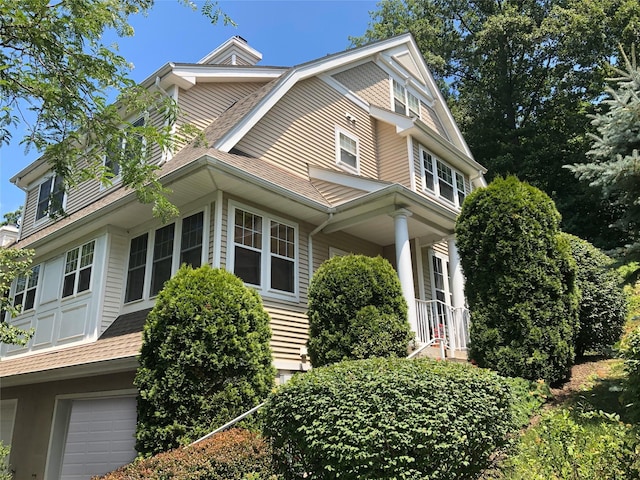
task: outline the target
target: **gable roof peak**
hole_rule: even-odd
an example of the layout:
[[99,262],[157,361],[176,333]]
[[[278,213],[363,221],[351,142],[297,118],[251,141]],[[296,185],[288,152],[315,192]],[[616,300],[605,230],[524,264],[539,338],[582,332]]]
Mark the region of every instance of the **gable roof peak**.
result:
[[235,65],[256,65],[262,58],[262,54],[258,51],[250,47],[246,39],[236,34],[230,38],[196,63],[201,64],[205,64],[214,65],[218,64]]

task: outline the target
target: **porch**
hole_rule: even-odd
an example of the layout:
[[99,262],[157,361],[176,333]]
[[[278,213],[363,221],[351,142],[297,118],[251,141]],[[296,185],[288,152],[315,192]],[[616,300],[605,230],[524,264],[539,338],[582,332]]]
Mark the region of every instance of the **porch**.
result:
[[469,337],[469,310],[464,307],[453,307],[439,300],[432,300],[428,301],[416,299],[415,304],[416,319],[415,326],[417,349],[412,353],[412,357],[430,347],[440,349],[435,355],[440,358],[467,358],[467,348]]

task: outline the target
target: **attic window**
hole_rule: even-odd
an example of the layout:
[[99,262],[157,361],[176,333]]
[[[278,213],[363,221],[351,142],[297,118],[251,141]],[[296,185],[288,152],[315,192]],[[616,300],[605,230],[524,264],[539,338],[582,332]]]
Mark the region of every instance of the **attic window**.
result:
[[393,99],[393,103],[394,111],[397,113],[414,117],[420,118],[420,99],[397,81],[398,80],[392,79]]
[[336,163],[340,166],[356,173],[358,173],[358,164],[359,160],[358,149],[358,139],[344,131],[336,127]]

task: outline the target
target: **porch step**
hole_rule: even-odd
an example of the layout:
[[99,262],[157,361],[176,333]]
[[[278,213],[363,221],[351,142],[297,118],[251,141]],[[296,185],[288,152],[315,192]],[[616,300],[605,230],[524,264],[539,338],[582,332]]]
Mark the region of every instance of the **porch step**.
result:
[[[420,358],[425,357],[436,359],[441,359],[441,350],[439,345],[434,345],[425,348],[416,356]],[[450,355],[450,351],[445,349],[445,359],[449,361],[453,361],[465,363],[468,361],[467,351],[455,350],[453,356]]]

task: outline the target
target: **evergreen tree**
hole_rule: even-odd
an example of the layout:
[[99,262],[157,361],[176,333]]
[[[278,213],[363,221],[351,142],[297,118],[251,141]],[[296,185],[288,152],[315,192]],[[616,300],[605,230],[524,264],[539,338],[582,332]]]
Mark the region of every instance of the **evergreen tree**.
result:
[[615,83],[615,88],[610,87],[606,89],[607,98],[603,102],[606,110],[593,116],[592,124],[597,128],[597,135],[593,135],[592,147],[588,154],[592,161],[585,164],[574,164],[567,167],[578,177],[591,185],[601,188],[605,198],[620,211],[620,216],[615,226],[625,232],[628,241],[623,252],[632,257],[638,257],[640,252],[640,74],[634,50],[630,59],[623,51],[622,56],[626,69],[617,69],[618,77],[612,79]]

